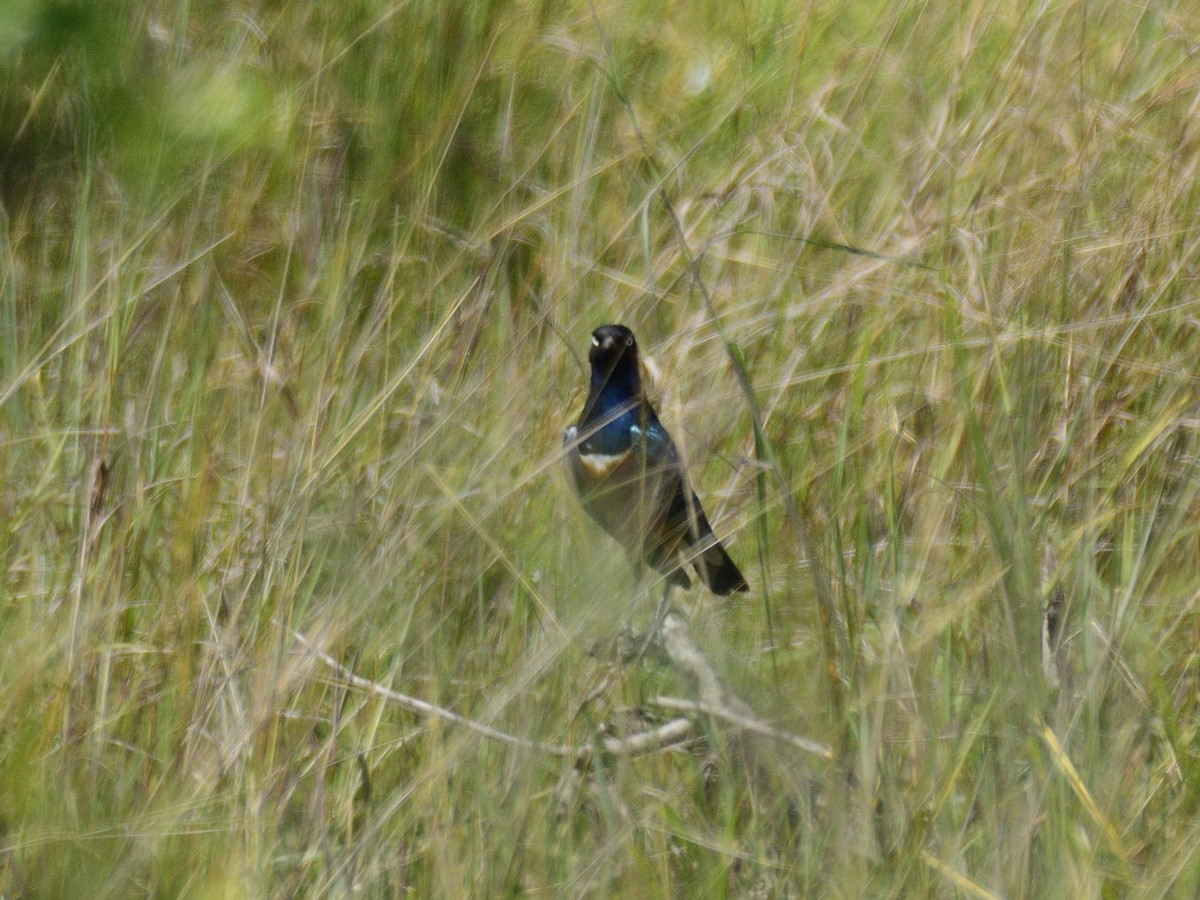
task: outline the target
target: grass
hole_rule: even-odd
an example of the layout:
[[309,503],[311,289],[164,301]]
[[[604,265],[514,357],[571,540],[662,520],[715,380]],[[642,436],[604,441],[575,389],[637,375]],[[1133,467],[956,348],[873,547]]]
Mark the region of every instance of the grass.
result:
[[[0,463],[0,549],[5,575],[0,624],[0,893],[9,896],[297,896],[1194,896],[1200,887],[1197,645],[1199,556],[1196,367],[1199,147],[1191,12],[1183,5],[828,3],[622,5],[478,3],[198,4],[129,0],[110,8],[27,0],[0,12]],[[631,757],[599,757],[587,768],[412,713],[342,682],[295,638],[297,632],[363,677],[527,740],[579,744],[644,727],[655,696],[691,697],[692,685],[669,666],[610,667],[586,649],[627,619],[646,622],[654,594],[580,512],[562,474],[560,435],[582,404],[588,332],[607,320],[631,325],[663,374],[655,396],[716,527],[752,583],[751,593],[723,602],[697,591],[682,601],[693,631],[731,688],[768,722],[836,749],[830,762],[701,716],[688,746]],[[1043,666],[1042,611],[1061,592],[1061,647]]]

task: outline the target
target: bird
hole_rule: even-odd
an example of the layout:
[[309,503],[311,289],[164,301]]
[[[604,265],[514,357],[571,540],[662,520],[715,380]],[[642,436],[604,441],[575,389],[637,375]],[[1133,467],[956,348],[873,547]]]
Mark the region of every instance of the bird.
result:
[[591,370],[588,396],[577,424],[565,430],[563,438],[568,470],[586,513],[625,549],[637,571],[646,566],[664,575],[664,591],[655,620],[660,623],[672,586],[690,589],[692,582],[685,567],[690,565],[708,589],[721,596],[748,590],[748,583],[715,535],[697,497],[690,485],[678,450],[646,396],[643,384],[637,344],[633,331],[623,325],[611,324],[594,329],[589,356]]

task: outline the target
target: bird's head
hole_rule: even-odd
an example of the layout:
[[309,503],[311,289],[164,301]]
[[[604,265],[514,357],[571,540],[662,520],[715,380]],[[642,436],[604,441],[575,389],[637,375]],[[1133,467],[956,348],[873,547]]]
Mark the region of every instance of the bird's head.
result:
[[636,377],[638,370],[638,353],[636,341],[631,330],[621,325],[613,324],[600,326],[592,334],[592,344],[589,354],[589,358],[594,374],[606,378],[617,372],[631,372]]

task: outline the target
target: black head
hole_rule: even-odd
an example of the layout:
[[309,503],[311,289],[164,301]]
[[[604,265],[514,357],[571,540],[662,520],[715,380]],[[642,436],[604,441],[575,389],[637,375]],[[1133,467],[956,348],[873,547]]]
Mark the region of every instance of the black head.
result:
[[589,357],[593,370],[607,375],[620,368],[637,372],[638,366],[637,344],[632,331],[621,325],[614,324],[600,326],[592,333],[592,344]]

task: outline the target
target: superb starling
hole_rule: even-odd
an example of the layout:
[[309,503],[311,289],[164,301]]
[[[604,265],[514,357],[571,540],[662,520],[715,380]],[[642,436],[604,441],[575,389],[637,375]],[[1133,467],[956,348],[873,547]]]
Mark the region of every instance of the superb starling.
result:
[[578,424],[563,434],[568,465],[585,510],[611,536],[624,546],[637,568],[643,563],[666,576],[666,586],[690,587],[691,581],[684,567],[690,564],[704,583],[719,596],[748,589],[747,582],[715,536],[696,495],[690,487],[678,451],[643,391],[637,344],[632,331],[621,325],[605,325],[593,331],[590,355],[591,373],[589,394]]

